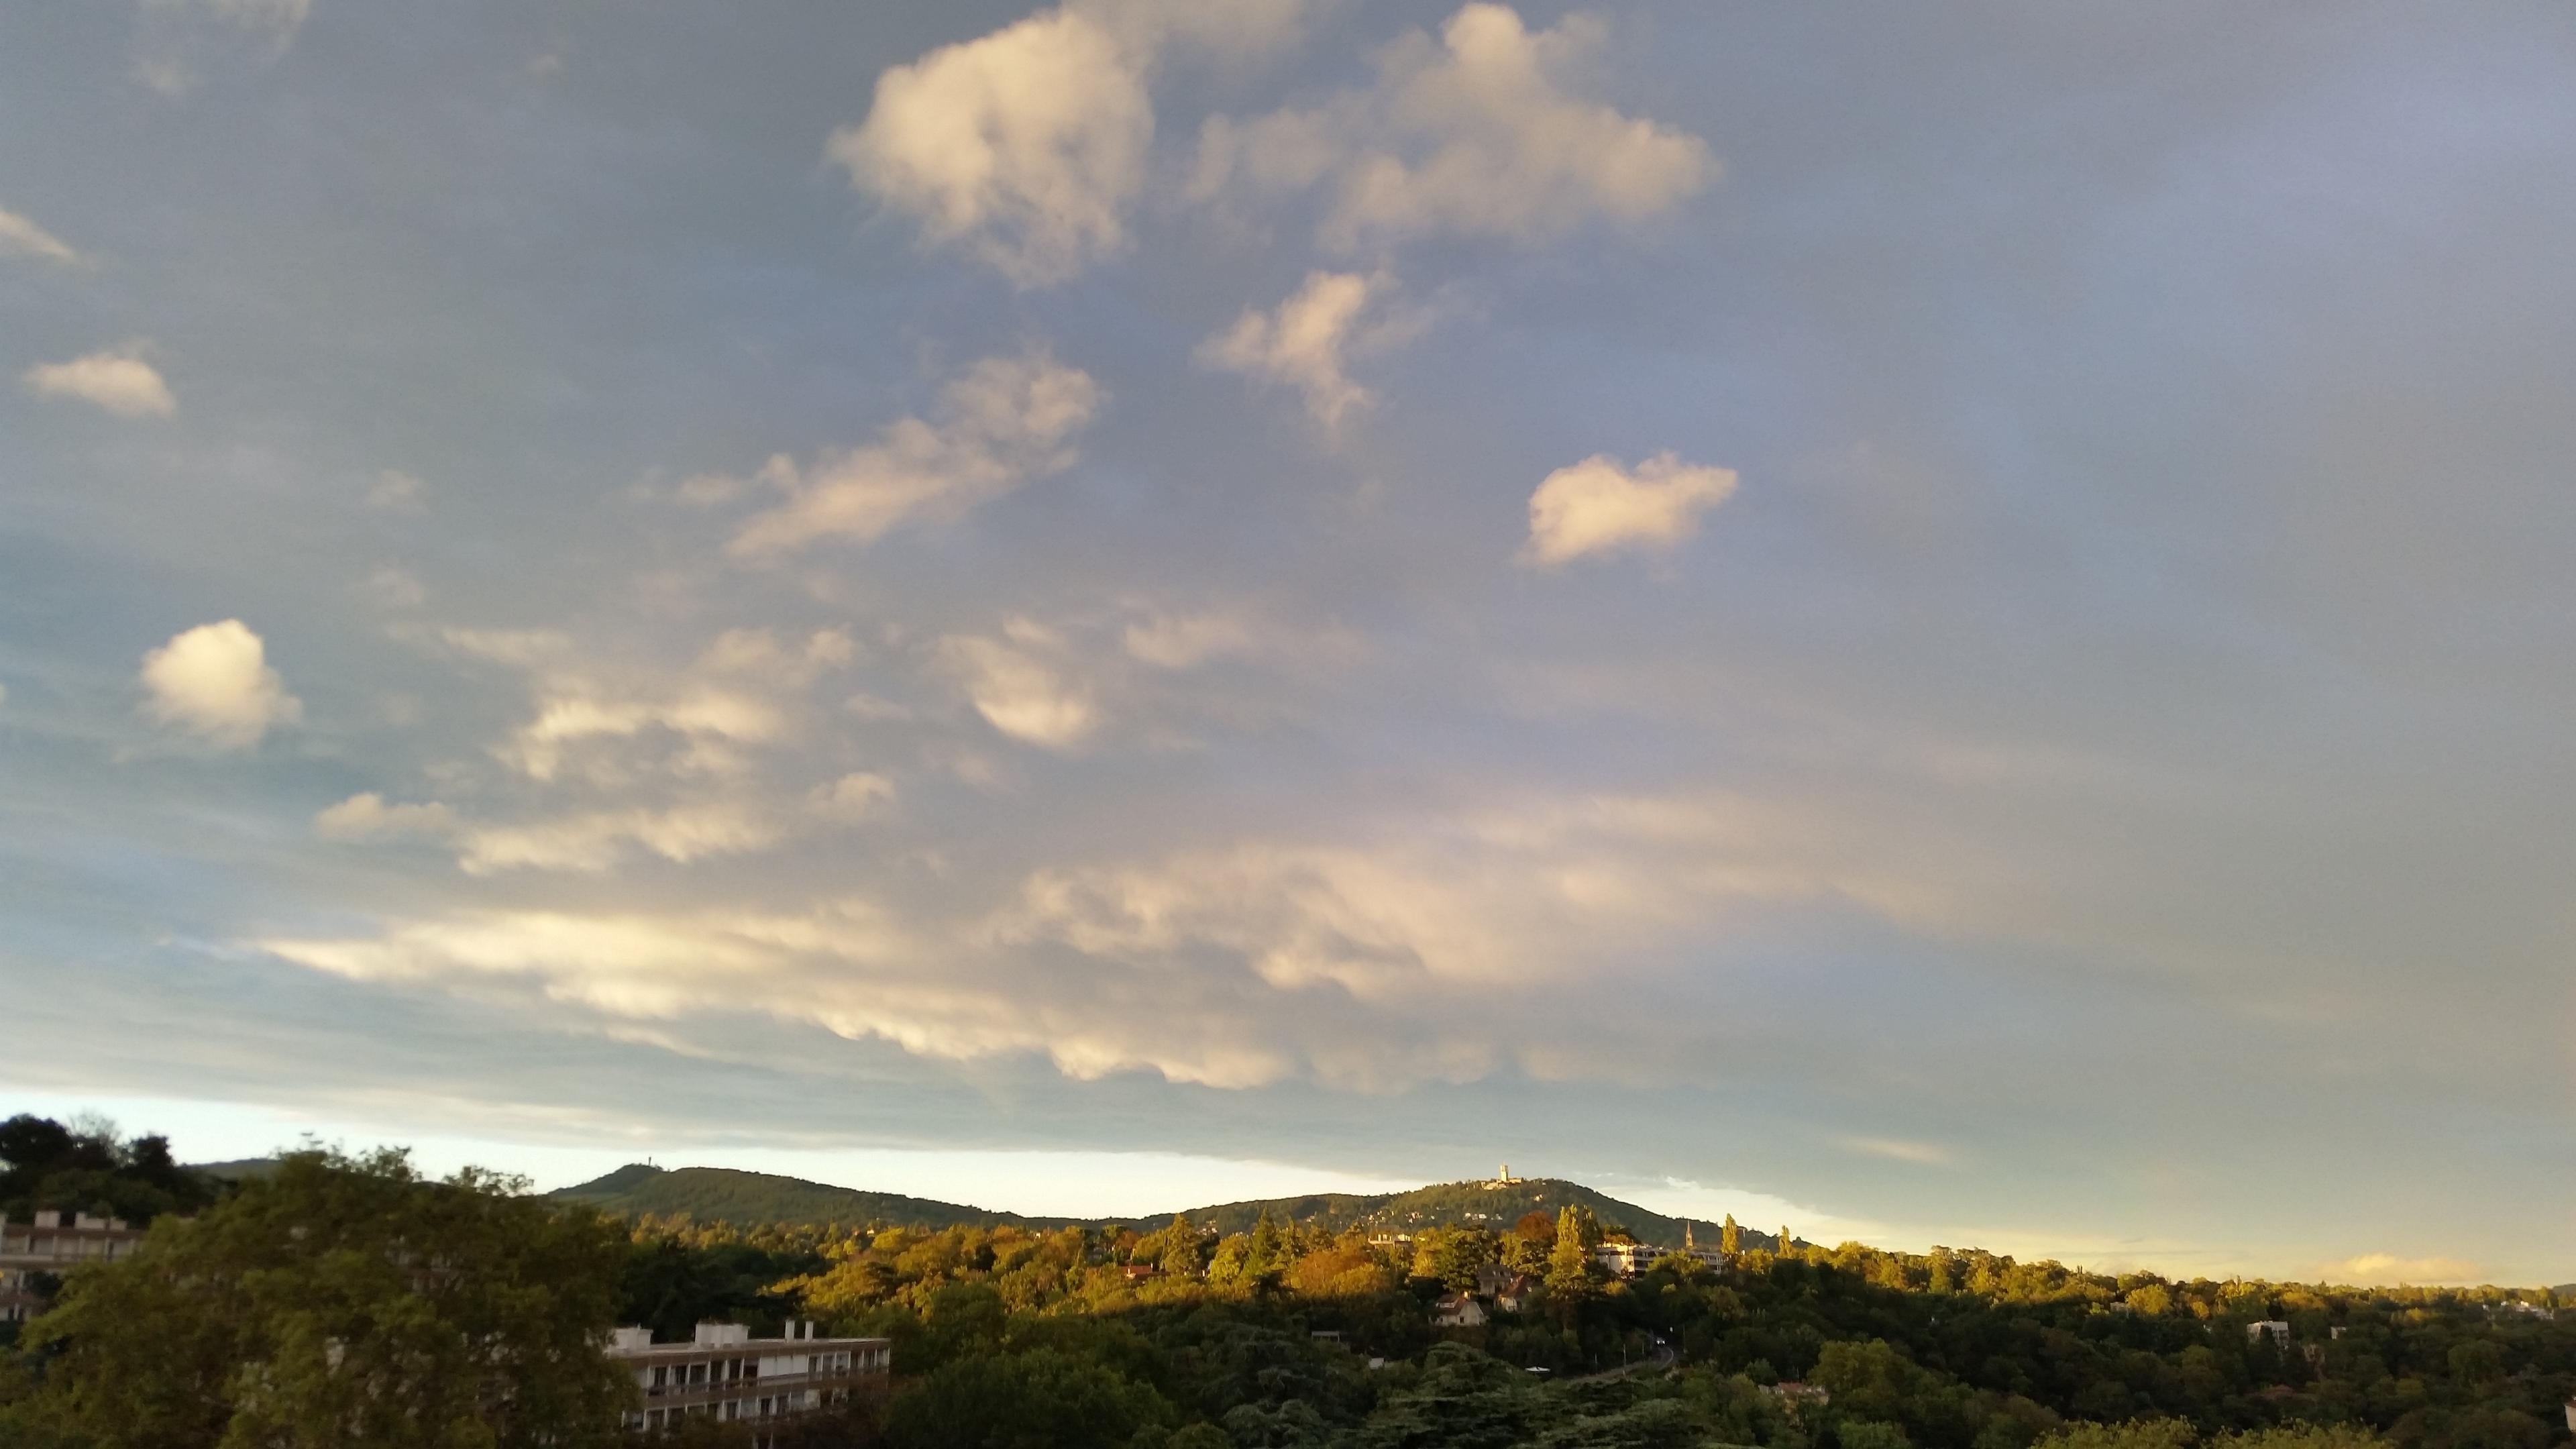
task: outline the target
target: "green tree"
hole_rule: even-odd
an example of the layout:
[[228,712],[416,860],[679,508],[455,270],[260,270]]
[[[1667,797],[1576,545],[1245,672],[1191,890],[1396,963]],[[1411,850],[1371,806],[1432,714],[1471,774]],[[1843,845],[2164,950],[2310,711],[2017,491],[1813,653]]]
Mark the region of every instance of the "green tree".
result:
[[1275,1273],[1286,1267],[1289,1255],[1281,1231],[1265,1207],[1260,1213],[1252,1232],[1244,1270],[1246,1276],[1254,1281]]
[[949,1363],[897,1396],[887,1412],[886,1441],[896,1449],[1122,1449],[1147,1428],[1169,1428],[1176,1413],[1158,1392],[1092,1357],[1048,1346],[1019,1353],[982,1354]]
[[614,1442],[634,1386],[599,1348],[613,1319],[625,1242],[618,1227],[587,1209],[564,1210],[525,1195],[523,1182],[470,1170],[439,1184],[420,1178],[402,1151],[387,1149],[358,1159],[314,1150],[286,1155],[273,1174],[192,1220],[164,1219],[133,1258],[76,1270],[57,1305],[28,1327],[27,1343],[47,1356],[40,1387],[0,1427],[0,1443],[59,1441],[92,1449],[311,1449],[364,1443],[373,1449],[570,1448]]

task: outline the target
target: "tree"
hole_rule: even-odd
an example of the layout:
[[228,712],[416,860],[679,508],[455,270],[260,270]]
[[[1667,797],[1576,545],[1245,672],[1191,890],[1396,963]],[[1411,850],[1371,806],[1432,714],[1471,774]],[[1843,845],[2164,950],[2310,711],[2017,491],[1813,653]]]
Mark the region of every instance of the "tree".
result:
[[1545,1282],[1549,1303],[1562,1317],[1570,1321],[1583,1301],[1592,1295],[1597,1267],[1585,1238],[1583,1218],[1590,1216],[1577,1207],[1569,1206],[1561,1213],[1555,1244],[1550,1254]]
[[1170,1426],[1175,1410],[1158,1392],[1094,1358],[1049,1346],[1018,1353],[985,1353],[948,1363],[896,1398],[887,1415],[887,1441],[899,1449],[949,1449],[953,1446],[978,1446],[982,1449],[1123,1449],[1145,1428]]
[[1779,1230],[1775,1247],[1776,1254],[1782,1257],[1787,1257],[1793,1253],[1794,1238],[1789,1228],[1783,1225]]
[[1288,1254],[1279,1228],[1265,1207],[1261,1210],[1251,1235],[1244,1271],[1247,1277],[1256,1281],[1281,1270],[1287,1265]]
[[1741,1252],[1742,1229],[1730,1213],[1725,1219],[1721,1229],[1720,1244],[1721,1252],[1731,1259]]
[[74,1271],[57,1306],[28,1326],[27,1343],[48,1356],[40,1388],[0,1423],[0,1442],[60,1440],[101,1449],[210,1449],[243,1445],[296,1449],[361,1443],[386,1449],[461,1445],[569,1449],[614,1442],[633,1384],[600,1350],[614,1313],[624,1241],[619,1228],[585,1208],[565,1210],[524,1195],[524,1183],[471,1170],[438,1184],[419,1177],[402,1151],[387,1149],[359,1159],[314,1150],[286,1155],[274,1174],[192,1220],[164,1219],[134,1257]]

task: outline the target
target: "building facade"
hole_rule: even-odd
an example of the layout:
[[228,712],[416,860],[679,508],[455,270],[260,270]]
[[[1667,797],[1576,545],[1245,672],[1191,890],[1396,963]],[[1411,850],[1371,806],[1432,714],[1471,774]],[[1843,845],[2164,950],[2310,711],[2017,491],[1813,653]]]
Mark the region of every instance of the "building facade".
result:
[[82,1264],[120,1260],[138,1249],[146,1233],[119,1220],[55,1211],[41,1211],[29,1225],[0,1221],[0,1322],[23,1322],[42,1309],[45,1300],[30,1281],[32,1275],[43,1274],[57,1277]]
[[846,1403],[854,1393],[882,1394],[891,1374],[891,1344],[883,1338],[825,1338],[814,1336],[812,1323],[790,1323],[780,1339],[752,1339],[744,1325],[700,1323],[690,1343],[655,1344],[648,1328],[627,1327],[614,1330],[607,1352],[611,1359],[632,1372],[644,1405],[626,1418],[628,1429],[646,1431],[670,1428],[694,1419],[749,1423],[754,1426]]

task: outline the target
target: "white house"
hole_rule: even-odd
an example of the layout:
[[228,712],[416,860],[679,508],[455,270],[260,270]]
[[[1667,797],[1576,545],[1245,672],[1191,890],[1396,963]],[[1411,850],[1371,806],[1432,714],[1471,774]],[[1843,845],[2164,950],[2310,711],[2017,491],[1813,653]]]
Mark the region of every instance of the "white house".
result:
[[1480,1327],[1487,1321],[1487,1314],[1472,1294],[1457,1293],[1444,1296],[1434,1303],[1432,1321],[1435,1327]]

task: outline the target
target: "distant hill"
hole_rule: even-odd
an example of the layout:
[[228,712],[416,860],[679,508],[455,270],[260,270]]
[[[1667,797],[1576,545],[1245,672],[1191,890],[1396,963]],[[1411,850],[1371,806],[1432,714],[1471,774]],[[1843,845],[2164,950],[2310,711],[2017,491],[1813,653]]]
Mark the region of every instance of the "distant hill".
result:
[[[634,1163],[592,1181],[549,1193],[553,1199],[583,1202],[623,1216],[686,1214],[694,1220],[750,1227],[765,1224],[881,1224],[930,1227],[1015,1225],[1039,1230],[1098,1220],[1035,1217],[895,1194],[862,1191],[782,1176],[717,1168],[664,1168]],[[1248,1232],[1264,1209],[1277,1218],[1338,1230],[1354,1226],[1397,1234],[1446,1224],[1506,1229],[1531,1210],[1554,1216],[1569,1204],[1589,1208],[1605,1227],[1624,1228],[1642,1242],[1677,1248],[1685,1240],[1682,1221],[1612,1198],[1577,1183],[1552,1179],[1520,1179],[1508,1184],[1461,1182],[1381,1195],[1324,1194],[1230,1203],[1185,1210],[1193,1221],[1223,1233]],[[1747,1248],[1772,1247],[1773,1236],[1747,1228],[1743,1239]],[[1161,1213],[1130,1221],[1150,1227],[1173,1214]],[[1714,1246],[1716,1226],[1700,1222],[1700,1236]]]
[[[1640,1242],[1671,1248],[1684,1245],[1684,1223],[1571,1181],[1543,1178],[1440,1184],[1389,1195],[1332,1194],[1230,1203],[1191,1211],[1190,1216],[1225,1233],[1248,1230],[1265,1208],[1274,1216],[1336,1229],[1357,1225],[1376,1231],[1400,1233],[1442,1225],[1469,1225],[1505,1230],[1534,1210],[1554,1217],[1569,1205],[1588,1208],[1605,1228],[1624,1228]],[[1744,1247],[1766,1249],[1775,1245],[1776,1235],[1744,1227]],[[1717,1226],[1695,1219],[1693,1231],[1708,1246],[1716,1245]]]
[[1060,1227],[1073,1220],[1039,1218],[888,1193],[862,1191],[782,1176],[717,1168],[664,1168],[632,1163],[595,1180],[549,1193],[548,1198],[586,1203],[625,1216],[685,1214],[698,1222],[724,1222],[743,1227],[771,1224],[878,1224],[931,1227],[1012,1225],[1037,1228]]
[[245,1179],[266,1177],[274,1173],[278,1165],[273,1157],[187,1165],[185,1170],[228,1181],[237,1182]]

